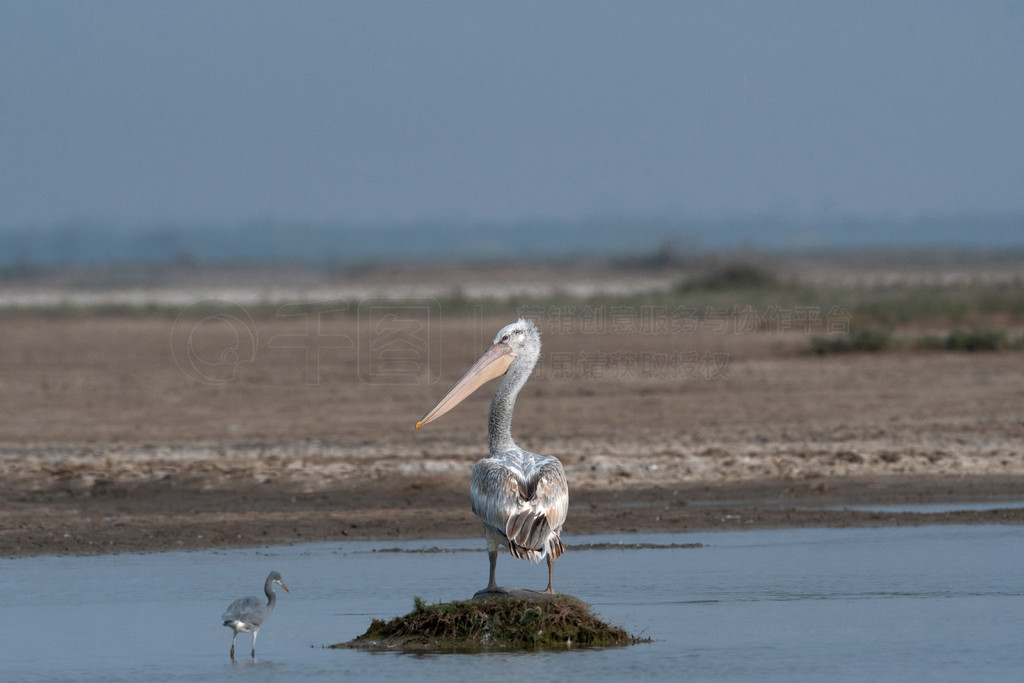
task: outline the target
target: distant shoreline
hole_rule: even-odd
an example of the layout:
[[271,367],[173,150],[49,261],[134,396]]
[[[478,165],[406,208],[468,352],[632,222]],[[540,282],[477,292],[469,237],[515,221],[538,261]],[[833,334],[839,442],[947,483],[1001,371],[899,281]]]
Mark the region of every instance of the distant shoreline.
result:
[[[1020,502],[1024,495],[1021,342],[1024,337],[1024,290],[1019,285],[1020,261],[995,258],[964,263],[814,260],[663,264],[654,268],[607,272],[598,264],[509,264],[470,268],[370,269],[326,279],[295,280],[289,289],[217,280],[190,282],[196,289],[174,289],[187,274],[155,274],[152,286],[77,287],[71,272],[50,286],[68,298],[53,305],[0,308],[0,556],[251,546],[316,540],[475,537],[480,527],[468,509],[468,478],[474,462],[486,453],[486,390],[426,430],[412,425],[474,359],[500,326],[522,314],[538,322],[544,346],[540,362],[517,403],[513,434],[524,447],[562,459],[572,491],[566,535],[795,526],[861,526],[946,523],[1023,523],[1021,508],[924,514],[843,509],[867,503]],[[597,291],[620,278],[638,289],[590,296],[572,290],[571,283],[588,283]],[[230,285],[264,303],[208,302]],[[514,295],[517,282],[551,288],[539,299]],[[108,295],[142,296],[142,306],[90,302]],[[321,287],[360,287],[366,298],[343,300]],[[33,287],[6,282],[0,296],[30,293]],[[390,298],[388,287],[409,287],[419,298]],[[155,303],[164,293],[185,291],[186,297]],[[446,298],[427,296],[432,287],[450,288]],[[399,348],[401,363],[377,351]]]

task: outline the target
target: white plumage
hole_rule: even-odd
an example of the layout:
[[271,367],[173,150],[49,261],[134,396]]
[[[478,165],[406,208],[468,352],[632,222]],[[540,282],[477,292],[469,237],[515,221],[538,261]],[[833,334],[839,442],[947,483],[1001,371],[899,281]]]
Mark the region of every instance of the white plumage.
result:
[[495,583],[497,547],[505,546],[514,557],[532,561],[547,560],[549,575],[546,593],[553,593],[553,563],[566,550],[560,538],[568,507],[568,490],[564,469],[556,457],[538,455],[520,448],[511,438],[511,419],[516,399],[540,357],[540,333],[532,322],[521,319],[499,330],[491,346],[421,421],[417,424],[417,428],[435,419],[452,408],[489,380],[504,376],[492,399],[488,425],[490,457],[478,461],[474,467],[471,486],[472,509],[482,522],[488,545],[490,572],[488,587],[482,593],[506,592]]

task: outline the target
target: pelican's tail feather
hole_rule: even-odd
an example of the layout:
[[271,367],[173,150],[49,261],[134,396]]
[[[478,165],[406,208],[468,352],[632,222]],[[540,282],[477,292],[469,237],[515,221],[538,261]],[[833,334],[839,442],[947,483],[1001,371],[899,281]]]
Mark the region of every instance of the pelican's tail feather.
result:
[[549,538],[546,544],[546,553],[550,555],[552,559],[556,559],[565,552],[565,547],[558,534],[552,534]]
[[529,507],[525,507],[509,517],[506,527],[506,534],[510,553],[517,558],[537,562],[546,558],[549,553],[555,558],[562,554],[565,549],[558,535],[553,532],[546,516],[540,512]]

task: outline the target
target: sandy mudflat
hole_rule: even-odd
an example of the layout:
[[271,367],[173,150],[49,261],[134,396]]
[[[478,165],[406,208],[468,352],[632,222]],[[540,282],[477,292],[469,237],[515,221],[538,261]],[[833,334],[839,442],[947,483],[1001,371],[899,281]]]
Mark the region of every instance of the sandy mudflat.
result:
[[[486,453],[486,415],[491,387],[419,432],[412,426],[479,353],[506,318],[451,316],[431,319],[415,358],[379,356],[380,323],[349,312],[319,316],[279,315],[242,319],[241,338],[230,320],[175,320],[169,317],[9,317],[0,321],[0,556],[237,546],[324,540],[474,536],[479,526],[469,508],[468,489],[472,464]],[[1024,522],[1024,509],[924,514],[867,512],[842,508],[861,504],[1024,500],[1024,379],[1020,352],[807,355],[805,332],[739,334],[711,329],[619,332],[566,323],[549,310],[539,317],[545,355],[518,402],[512,431],[523,447],[562,459],[570,481],[571,507],[564,538],[596,532],[670,531],[777,526]],[[187,354],[190,334],[197,347]]]

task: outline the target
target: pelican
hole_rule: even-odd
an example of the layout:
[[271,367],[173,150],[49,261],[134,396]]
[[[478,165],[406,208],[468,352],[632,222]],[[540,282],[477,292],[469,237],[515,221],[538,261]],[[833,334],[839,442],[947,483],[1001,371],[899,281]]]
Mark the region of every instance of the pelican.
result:
[[517,446],[511,435],[511,419],[516,398],[537,363],[541,350],[540,333],[532,322],[521,319],[500,330],[487,350],[416,425],[417,429],[446,413],[490,380],[504,376],[493,397],[490,408],[488,427],[490,457],[478,461],[473,470],[471,488],[472,510],[482,522],[487,545],[490,568],[488,585],[477,596],[511,591],[496,584],[495,575],[498,548],[504,545],[514,557],[531,561],[547,560],[548,583],[544,593],[553,594],[553,563],[565,550],[560,535],[568,507],[568,490],[564,469],[556,457],[536,455]]

